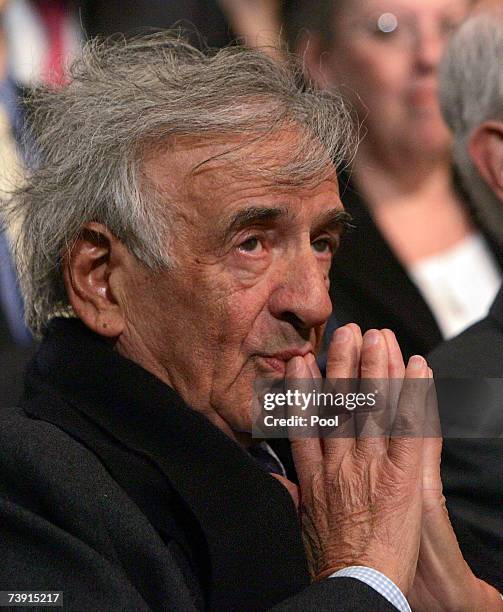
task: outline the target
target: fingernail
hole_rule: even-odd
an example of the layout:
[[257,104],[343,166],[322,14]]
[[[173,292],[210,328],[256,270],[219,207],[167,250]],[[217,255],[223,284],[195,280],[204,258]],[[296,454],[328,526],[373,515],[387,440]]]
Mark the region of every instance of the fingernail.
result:
[[420,370],[424,368],[426,362],[425,362],[424,358],[418,355],[413,355],[410,359],[408,363],[409,368],[416,371]]
[[295,356],[291,361],[292,372],[295,377],[300,377],[304,374],[305,368],[305,364],[303,358],[299,356]]
[[335,344],[340,344],[344,343],[348,341],[351,334],[351,331],[346,327],[341,327],[337,329],[336,328],[334,340]]
[[379,342],[380,336],[379,332],[376,330],[368,330],[370,331],[366,332],[363,338],[363,348],[369,348],[376,345]]

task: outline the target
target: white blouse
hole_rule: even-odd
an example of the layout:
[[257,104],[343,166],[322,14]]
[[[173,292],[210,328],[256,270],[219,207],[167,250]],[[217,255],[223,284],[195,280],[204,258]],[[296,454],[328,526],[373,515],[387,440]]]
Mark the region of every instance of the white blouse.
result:
[[429,257],[418,262],[409,268],[408,272],[410,277],[416,285],[433,314],[444,338],[448,339],[456,335],[477,321],[485,317],[500,287],[501,275],[497,264],[483,236],[478,233],[473,233],[460,243],[440,254]]

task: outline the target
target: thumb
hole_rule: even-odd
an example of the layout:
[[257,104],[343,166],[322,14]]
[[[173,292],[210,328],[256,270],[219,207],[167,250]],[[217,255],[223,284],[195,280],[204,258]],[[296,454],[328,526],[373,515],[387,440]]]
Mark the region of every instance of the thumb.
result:
[[442,485],[440,469],[442,445],[441,431],[437,407],[437,402],[431,369],[429,369],[429,376],[431,385],[427,395],[426,410],[426,415],[423,448],[423,492],[426,505],[443,500],[442,495]]

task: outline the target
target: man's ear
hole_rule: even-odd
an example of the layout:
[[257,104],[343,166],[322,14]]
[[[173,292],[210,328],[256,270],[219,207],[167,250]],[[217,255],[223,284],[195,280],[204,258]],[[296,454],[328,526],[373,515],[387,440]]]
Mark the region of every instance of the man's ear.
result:
[[468,149],[473,162],[482,177],[503,204],[503,122],[491,120],[493,121],[486,121],[475,130],[470,137],[468,145]]
[[303,32],[300,36],[296,52],[301,60],[304,71],[313,82],[321,89],[326,89],[333,84],[330,71],[327,66],[329,53],[320,34],[309,32]]
[[89,223],[83,227],[78,237],[63,256],[63,271],[66,290],[70,302],[75,313],[89,328],[103,336],[114,338],[119,336],[124,328],[124,304],[120,303],[121,288],[120,283],[127,264],[129,253],[124,245],[104,226],[98,223]]

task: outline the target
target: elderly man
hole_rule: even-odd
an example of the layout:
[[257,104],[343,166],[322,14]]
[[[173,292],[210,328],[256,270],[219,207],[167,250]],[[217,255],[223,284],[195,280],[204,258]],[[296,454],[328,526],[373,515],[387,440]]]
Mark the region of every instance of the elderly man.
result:
[[[323,610],[409,610],[404,593],[421,609],[458,609],[462,601],[474,609],[501,609],[499,593],[474,577],[462,558],[442,502],[439,468],[440,439],[417,436],[356,438],[350,431],[338,439],[294,439],[293,452],[300,488],[282,477],[272,478],[256,461],[251,433],[253,385],[258,378],[319,378],[314,355],[331,309],[326,277],[345,222],[332,160],[345,155],[350,132],[347,114],[338,97],[301,90],[294,75],[259,53],[230,48],[208,58],[180,40],[162,35],[89,47],[66,88],[41,94],[33,128],[42,160],[6,212],[21,223],[17,252],[30,326],[45,339],[29,368],[23,405],[2,410],[0,470],[0,530],[2,545],[0,590],[22,602],[20,591],[62,591],[66,610]],[[415,356],[405,367],[392,332],[372,330],[363,337],[355,325],[340,328],[329,351],[327,371],[332,378],[348,378],[360,371],[368,379],[425,379],[431,375],[424,359]],[[399,409],[407,424],[412,406],[422,418],[426,384],[412,397],[400,398]],[[292,497],[298,499],[301,529]]]
[[[503,464],[503,423],[501,407],[501,387],[496,387],[494,393],[484,379],[503,379],[503,293],[501,289],[487,317],[451,341],[440,346],[430,357],[436,375],[449,380],[440,386],[440,405],[445,433],[465,438],[445,440],[443,459],[443,478],[449,511],[466,557],[478,575],[503,590],[503,526],[501,469]],[[503,55],[503,13],[500,2],[481,2],[481,11],[468,20],[454,37],[443,62],[441,73],[441,98],[444,115],[454,134],[457,166],[472,200],[476,214],[487,225],[498,244],[503,245],[503,105],[501,59]],[[476,400],[470,402],[474,389],[478,389]],[[468,398],[466,402],[452,401],[461,397]]]

